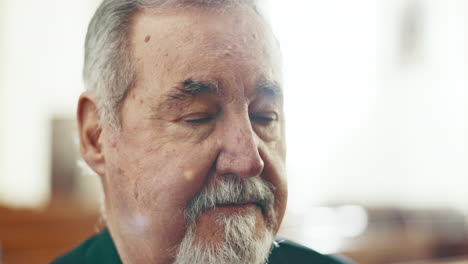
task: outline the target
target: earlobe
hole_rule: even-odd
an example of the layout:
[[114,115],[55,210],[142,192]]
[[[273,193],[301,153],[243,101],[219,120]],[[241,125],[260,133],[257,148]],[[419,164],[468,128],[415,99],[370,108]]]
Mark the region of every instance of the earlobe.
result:
[[105,171],[105,161],[101,143],[101,129],[97,104],[94,98],[90,92],[84,92],[79,99],[77,111],[78,131],[80,142],[80,150],[83,158],[94,171],[101,176],[103,176]]

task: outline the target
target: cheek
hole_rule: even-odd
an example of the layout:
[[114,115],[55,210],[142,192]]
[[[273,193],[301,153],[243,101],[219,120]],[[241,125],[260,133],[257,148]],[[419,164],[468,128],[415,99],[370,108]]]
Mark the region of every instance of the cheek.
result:
[[171,139],[177,142],[184,142],[188,144],[198,144],[204,141],[214,132],[215,128],[215,123],[213,122],[206,124],[200,125],[196,125],[184,124],[181,122],[177,124],[172,124],[165,127],[166,133],[171,135]]
[[[265,165],[263,173],[265,180],[273,185],[275,189],[275,204],[274,204],[276,215],[277,224],[280,224],[284,214],[286,208],[288,192],[287,185],[287,180],[285,166],[284,142],[275,142],[267,143],[263,144],[260,148],[260,155],[264,161]],[[279,227],[278,225],[276,229]]]
[[[120,151],[114,152],[108,160],[113,161],[108,172],[108,180],[114,191],[119,190],[119,195],[132,202],[132,206],[142,211],[146,210],[164,212],[179,212],[183,210],[188,202],[200,189],[209,173],[217,153],[207,144],[176,143],[170,142],[150,145],[148,144],[130,145],[121,144]],[[162,140],[149,140],[145,142],[157,142]]]
[[214,157],[212,149],[206,148],[202,144],[194,145],[176,144],[159,144],[158,147],[126,145],[120,142],[119,151],[112,151],[107,158],[107,168],[104,186],[106,197],[106,207],[109,220],[127,237],[136,237],[141,241],[145,241],[150,245],[155,237],[168,236],[171,244],[177,244],[185,232],[186,224],[184,216],[184,210],[187,203],[200,189],[211,172],[210,170]]
[[263,141],[268,142],[273,142],[273,144],[278,144],[275,142],[277,142],[281,140],[281,128],[279,124],[275,123],[275,124],[264,126],[266,125],[260,125],[254,126],[254,130],[256,133]]

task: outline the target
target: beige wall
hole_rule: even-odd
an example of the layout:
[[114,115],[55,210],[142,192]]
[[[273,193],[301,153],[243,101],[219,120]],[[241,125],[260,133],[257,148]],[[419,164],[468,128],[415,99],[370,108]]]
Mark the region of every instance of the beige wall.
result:
[[98,1],[93,0],[81,1],[63,1],[59,0],[27,1],[3,0],[2,16],[3,24],[2,34],[3,39],[1,50],[3,67],[1,73],[2,99],[2,127],[0,155],[3,162],[0,168],[0,200],[11,205],[24,206],[36,206],[48,202],[50,187],[50,130],[51,121],[54,116],[64,117],[73,119],[76,101],[82,89],[81,73],[83,53],[83,45],[87,24]]

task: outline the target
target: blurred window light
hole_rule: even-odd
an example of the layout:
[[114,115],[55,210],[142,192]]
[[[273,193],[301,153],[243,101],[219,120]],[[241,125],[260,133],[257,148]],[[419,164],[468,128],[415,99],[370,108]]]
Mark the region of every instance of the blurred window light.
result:
[[342,236],[348,238],[356,237],[362,234],[365,230],[368,225],[368,216],[366,211],[363,207],[354,205],[347,205],[336,208],[337,219],[338,223],[337,222],[338,233]]
[[[379,1],[369,0],[347,1],[338,0],[322,1],[295,1],[292,9],[291,2],[277,1],[271,2],[269,7],[274,29],[279,39],[284,56],[285,110],[287,119],[288,167],[291,192],[289,204],[291,210],[297,213],[311,205],[350,200],[368,205],[388,205],[426,207],[448,206],[468,211],[468,192],[466,192],[468,167],[466,161],[468,157],[467,103],[467,47],[465,37],[467,8],[464,0],[409,0]],[[405,53],[407,63],[401,63]]]
[[304,217],[304,230],[302,240],[302,242],[320,252],[326,254],[338,252],[342,245],[342,238],[338,232],[336,211],[332,208],[328,207],[314,207],[309,210]]
[[327,253],[325,254],[340,252],[346,247],[346,239],[357,237],[364,233],[368,225],[368,216],[365,209],[356,205],[343,205],[345,206],[331,207],[315,207],[309,208],[303,215],[304,219],[302,224],[295,227],[303,231],[299,234],[295,234],[295,238],[302,243],[315,249],[322,253]]

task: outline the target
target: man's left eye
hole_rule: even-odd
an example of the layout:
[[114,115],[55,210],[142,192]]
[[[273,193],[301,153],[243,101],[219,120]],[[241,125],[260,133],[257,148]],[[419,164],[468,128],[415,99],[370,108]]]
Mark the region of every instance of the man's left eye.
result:
[[277,117],[276,113],[257,113],[253,114],[249,114],[250,120],[262,124],[268,124],[274,121],[278,120],[278,115]]

